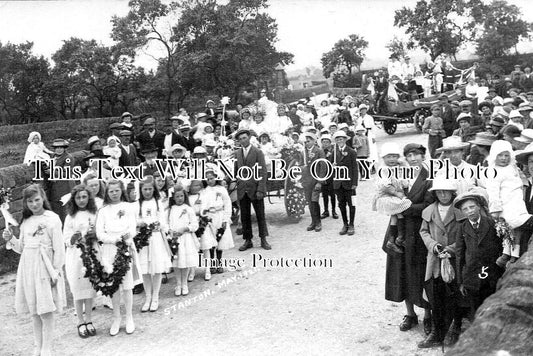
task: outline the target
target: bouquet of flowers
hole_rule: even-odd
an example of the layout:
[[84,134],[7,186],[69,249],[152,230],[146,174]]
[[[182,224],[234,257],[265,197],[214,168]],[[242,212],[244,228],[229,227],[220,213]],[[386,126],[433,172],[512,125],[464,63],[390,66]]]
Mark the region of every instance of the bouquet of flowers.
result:
[[496,223],[495,222],[495,227],[497,234],[497,236],[501,238],[504,242],[507,241],[511,246],[514,245],[515,239],[513,232],[511,228],[508,223],[504,219],[500,217]]
[[304,146],[298,143],[297,144],[293,143],[289,143],[287,144],[282,146],[280,151],[281,157],[281,159],[286,160],[284,161],[289,162],[294,159],[300,160],[299,159],[300,157],[304,151]]
[[172,259],[173,261],[176,257],[178,253],[179,243],[179,237],[175,237],[173,236],[169,241],[169,245],[172,255]]
[[150,237],[152,233],[156,228],[158,224],[159,223],[152,223],[150,224],[142,223],[139,228],[139,231],[135,237],[133,238],[134,242],[137,252],[138,252],[143,248],[149,245],[150,241]]
[[216,234],[216,241],[219,242],[220,242],[220,241],[223,236],[225,232],[225,228],[223,227],[219,227],[221,228],[217,229]]

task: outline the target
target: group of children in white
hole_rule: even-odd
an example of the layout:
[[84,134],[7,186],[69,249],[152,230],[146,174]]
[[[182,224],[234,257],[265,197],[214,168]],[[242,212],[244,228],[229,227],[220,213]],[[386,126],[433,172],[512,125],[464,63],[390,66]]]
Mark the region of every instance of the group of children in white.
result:
[[[66,303],[65,285],[62,273],[64,264],[67,279],[74,299],[76,312],[79,321],[78,334],[83,338],[95,335],[97,331],[92,321],[93,302],[96,295],[95,287],[87,276],[80,245],[91,233],[96,235],[99,243],[86,248],[96,248],[103,271],[109,275],[117,268],[117,243],[123,242],[129,246],[126,255],[131,255],[131,261],[118,289],[111,297],[114,316],[109,332],[113,336],[118,334],[121,326],[120,302],[122,294],[126,313],[126,333],[131,334],[135,329],[133,317],[133,287],[141,276],[145,294],[145,300],[141,312],[158,311],[162,274],[174,269],[177,283],[174,289],[175,296],[188,295],[188,283],[195,278],[195,267],[205,267],[204,280],[210,280],[212,272],[219,273],[223,272],[221,260],[223,251],[235,246],[230,228],[232,207],[231,200],[225,187],[220,185],[215,166],[207,169],[205,181],[193,180],[187,188],[179,183],[169,190],[168,197],[160,193],[152,176],[146,177],[139,185],[140,198],[133,203],[127,202],[127,191],[120,180],[110,180],[105,185],[94,176],[87,176],[84,182],[73,189],[67,205],[68,214],[63,227],[58,216],[51,210],[43,189],[37,184],[30,185],[23,191],[23,216],[19,234],[14,233],[14,228],[4,230],[3,236],[8,242],[9,247],[22,254],[17,274],[16,295],[16,309],[18,313],[30,313],[34,319],[35,355],[50,355],[53,335],[53,312],[62,310]],[[149,244],[137,251],[133,240],[143,226],[152,226]],[[197,236],[200,216],[207,220],[202,235]],[[172,250],[169,245],[169,239],[178,249]],[[203,250],[203,260],[199,259],[199,249]],[[98,197],[103,188],[103,199]]]

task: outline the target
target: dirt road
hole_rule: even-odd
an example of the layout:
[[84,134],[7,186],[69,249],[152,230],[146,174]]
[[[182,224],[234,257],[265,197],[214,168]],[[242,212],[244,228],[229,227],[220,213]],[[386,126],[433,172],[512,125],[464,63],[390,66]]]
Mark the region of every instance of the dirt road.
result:
[[[385,256],[380,247],[388,218],[371,211],[370,203],[373,192],[373,183],[367,180],[359,185],[355,236],[339,236],[338,231],[341,227],[340,220],[324,219],[322,233],[305,231],[310,219],[307,214],[299,223],[291,223],[285,217],[283,201],[275,197],[266,209],[273,249],[269,252],[256,247],[243,253],[235,249],[227,253],[226,257],[245,258],[245,266],[239,271],[215,275],[210,282],[203,281],[203,273],[199,272],[195,281],[190,284],[190,295],[176,298],[173,294],[174,278],[162,287],[160,309],[154,313],[140,313],[143,295],[135,295],[134,316],[137,329],[133,335],[126,335],[123,328],[117,337],[108,336],[112,312],[99,307],[94,314],[94,323],[98,331],[98,336],[83,340],[78,337],[73,307],[58,315],[54,355],[144,355],[219,354],[223,352],[234,355],[277,354],[312,355],[326,354],[345,355],[439,355],[441,350],[418,350],[416,344],[423,339],[422,326],[408,332],[400,332],[398,326],[405,312],[403,305],[384,301]],[[18,318],[14,312],[14,273],[0,278],[0,350],[2,355],[27,355],[31,353],[33,336],[30,318]],[[316,268],[263,268],[251,269],[252,253],[259,253],[264,258],[325,258],[331,261],[332,267]],[[402,145],[411,142],[426,143],[426,135],[416,135],[414,127],[408,128],[402,126],[393,137],[379,130],[378,143],[390,140]],[[242,241],[239,236],[234,236],[237,247]],[[420,321],[423,311],[418,310]]]

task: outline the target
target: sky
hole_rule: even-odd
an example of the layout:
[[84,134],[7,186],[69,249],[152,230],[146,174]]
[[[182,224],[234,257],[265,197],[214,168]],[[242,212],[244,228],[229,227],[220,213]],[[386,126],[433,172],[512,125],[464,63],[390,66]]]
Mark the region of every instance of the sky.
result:
[[[268,12],[278,22],[278,36],[277,49],[294,53],[294,63],[286,68],[290,71],[311,66],[321,67],[320,60],[323,53],[331,49],[335,42],[352,34],[362,35],[369,43],[363,68],[386,65],[389,53],[385,46],[394,36],[405,37],[403,31],[393,26],[394,11],[404,6],[413,8],[418,0],[269,0]],[[20,43],[27,41],[34,41],[34,53],[43,55],[49,58],[62,45],[62,41],[72,37],[79,37],[85,39],[95,39],[102,44],[109,45],[113,43],[110,37],[112,15],[124,16],[128,11],[128,0],[65,0],[63,1],[0,1],[0,42]],[[533,22],[533,0],[507,0],[522,9],[524,19]],[[148,68],[153,68],[156,62],[147,54],[140,56],[138,64]],[[411,53],[413,59],[422,62],[426,56],[422,51],[415,51]],[[533,49],[530,43],[519,45],[519,51]],[[157,49],[153,48],[147,51],[153,55],[157,53]],[[466,48],[462,56],[467,55],[472,49]]]

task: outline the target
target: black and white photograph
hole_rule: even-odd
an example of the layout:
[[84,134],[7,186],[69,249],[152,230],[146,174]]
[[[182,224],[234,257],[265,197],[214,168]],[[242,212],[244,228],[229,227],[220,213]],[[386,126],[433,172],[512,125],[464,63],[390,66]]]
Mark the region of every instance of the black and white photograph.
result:
[[523,0],[17,0],[0,2],[0,354],[5,356],[260,355],[509,356],[533,355],[533,2]]

